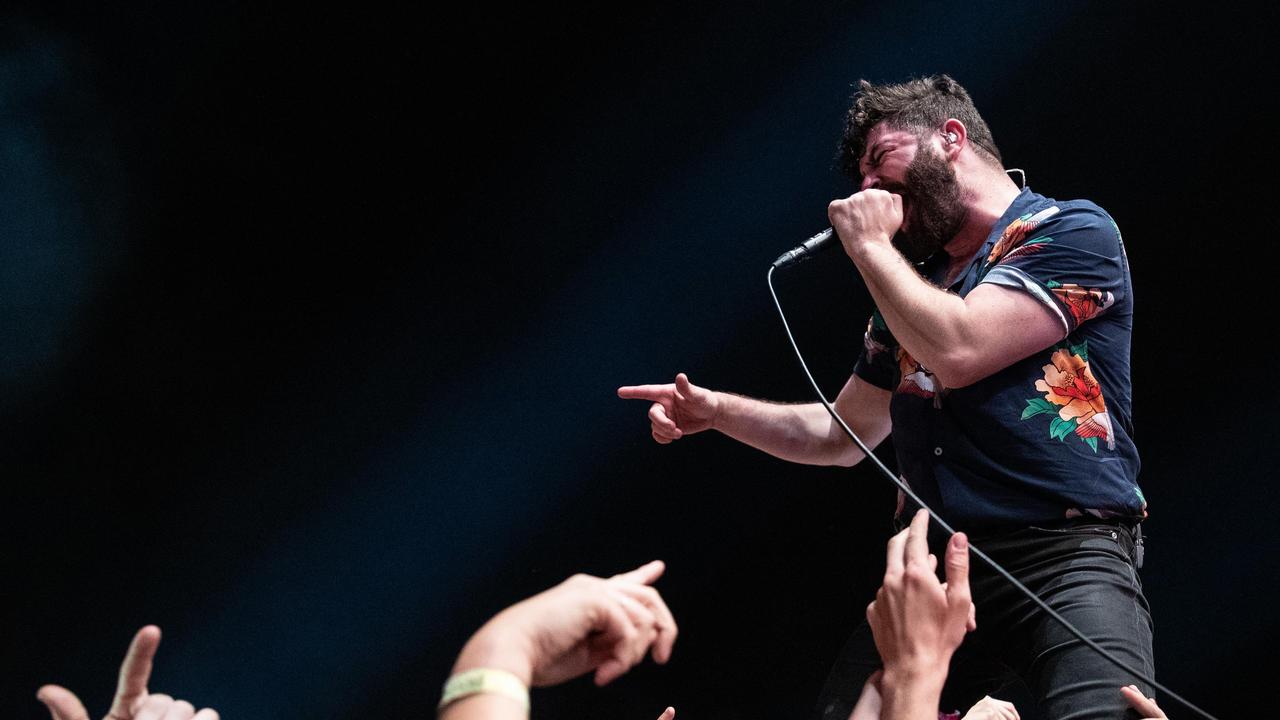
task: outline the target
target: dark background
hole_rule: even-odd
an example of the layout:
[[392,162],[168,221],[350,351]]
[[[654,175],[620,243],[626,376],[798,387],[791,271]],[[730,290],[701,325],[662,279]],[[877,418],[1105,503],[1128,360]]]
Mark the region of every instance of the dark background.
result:
[[[646,665],[601,691],[585,680],[534,694],[535,716],[650,719],[671,703],[683,719],[800,717],[809,711],[831,660],[877,585],[894,491],[869,471],[792,466],[710,434],[659,447],[649,437],[645,403],[616,400],[617,385],[668,380],[681,369],[706,386],[796,402],[811,398],[763,285],[768,261],[825,225],[826,202],[852,191],[830,164],[853,82],[947,71],[966,85],[991,125],[1009,166],[1026,168],[1032,188],[1057,198],[1088,197],[1109,210],[1125,233],[1137,300],[1134,413],[1150,512],[1145,589],[1154,609],[1159,679],[1226,719],[1273,704],[1269,688],[1243,689],[1242,676],[1273,665],[1276,631],[1276,438],[1270,262],[1275,138],[1270,15],[1181,15],[1119,3],[821,4],[783,9],[766,3],[637,4],[585,9],[284,9],[248,3],[9,7],[0,32],[0,441],[5,537],[4,715],[43,718],[34,690],[55,681],[81,693],[95,718],[106,711],[120,657],[135,628],[152,621],[166,631],[151,687],[218,708],[224,718],[429,717],[456,650],[495,610],[579,571],[608,575],[660,556],[670,567],[660,585],[683,629],[670,666]],[[850,372],[870,304],[847,260],[835,254],[782,276],[778,287],[821,384],[833,394]]]

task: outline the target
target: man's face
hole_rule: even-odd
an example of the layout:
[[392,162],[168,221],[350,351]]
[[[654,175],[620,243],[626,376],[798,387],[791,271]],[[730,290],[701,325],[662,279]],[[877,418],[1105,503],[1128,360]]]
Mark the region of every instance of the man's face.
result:
[[872,129],[867,138],[867,148],[859,166],[864,177],[860,189],[877,188],[899,195],[903,198],[903,225],[893,238],[894,245],[911,263],[923,261],[941,249],[959,232],[967,212],[963,199],[963,193],[951,165],[933,149],[929,131],[893,130],[882,124]]

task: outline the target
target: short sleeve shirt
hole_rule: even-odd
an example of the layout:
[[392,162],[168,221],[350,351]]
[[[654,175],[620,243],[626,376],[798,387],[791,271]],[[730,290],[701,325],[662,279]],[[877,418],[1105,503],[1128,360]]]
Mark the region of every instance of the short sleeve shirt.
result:
[[[1146,516],[1146,500],[1136,481],[1141,462],[1132,439],[1130,361],[1133,302],[1130,275],[1119,229],[1107,213],[1088,200],[1057,201],[1024,188],[995,226],[967,269],[946,289],[963,297],[983,282],[1027,293],[1045,306],[1063,326],[1060,341],[964,388],[946,388],[899,343],[878,312],[872,315],[854,372],[865,381],[893,392],[890,409],[899,470],[910,487],[958,529],[973,531],[1044,523],[1083,515],[1139,520]],[[942,284],[948,258],[941,252],[918,269],[937,286]]]

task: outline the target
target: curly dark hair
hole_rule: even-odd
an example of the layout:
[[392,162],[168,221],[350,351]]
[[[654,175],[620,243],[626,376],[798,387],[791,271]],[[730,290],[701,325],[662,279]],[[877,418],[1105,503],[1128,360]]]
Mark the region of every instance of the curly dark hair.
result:
[[997,167],[1003,167],[1002,159],[989,128],[978,112],[966,90],[950,76],[944,74],[909,80],[898,84],[875,85],[865,79],[858,82],[859,90],[852,98],[853,103],[846,116],[844,132],[838,145],[837,162],[839,168],[856,183],[860,179],[859,161],[865,149],[866,137],[870,130],[882,121],[894,129],[923,131],[940,127],[947,119],[955,118],[964,124],[975,151]]

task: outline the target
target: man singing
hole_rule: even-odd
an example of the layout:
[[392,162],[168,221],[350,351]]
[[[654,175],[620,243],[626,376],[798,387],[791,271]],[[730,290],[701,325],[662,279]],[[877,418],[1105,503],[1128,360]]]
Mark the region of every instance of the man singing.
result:
[[[861,190],[829,205],[829,219],[877,305],[851,376],[834,403],[838,413],[871,448],[893,433],[900,473],[919,497],[1080,629],[1136,669],[1153,675],[1151,619],[1137,574],[1146,501],[1136,482],[1140,461],[1131,438],[1130,344],[1134,309],[1130,276],[1119,230],[1107,213],[1087,200],[1059,201],[1019,187],[1007,176],[991,133],[963,86],[945,75],[886,85],[860,82],[840,146],[840,164]],[[1127,707],[1117,688],[1135,683],[1149,696],[1151,689],[1099,656],[978,561],[971,582],[978,623],[952,662],[943,708],[960,708],[1021,676],[1044,718],[1121,718]],[[654,401],[649,413],[654,439],[663,444],[712,428],[778,457],[799,463],[854,466],[863,456],[819,404],[778,404],[704,389],[679,373],[673,384],[622,387],[619,396]],[[820,717],[843,720],[878,660],[865,623],[847,643],[818,704]],[[900,494],[897,517],[912,517]]]

